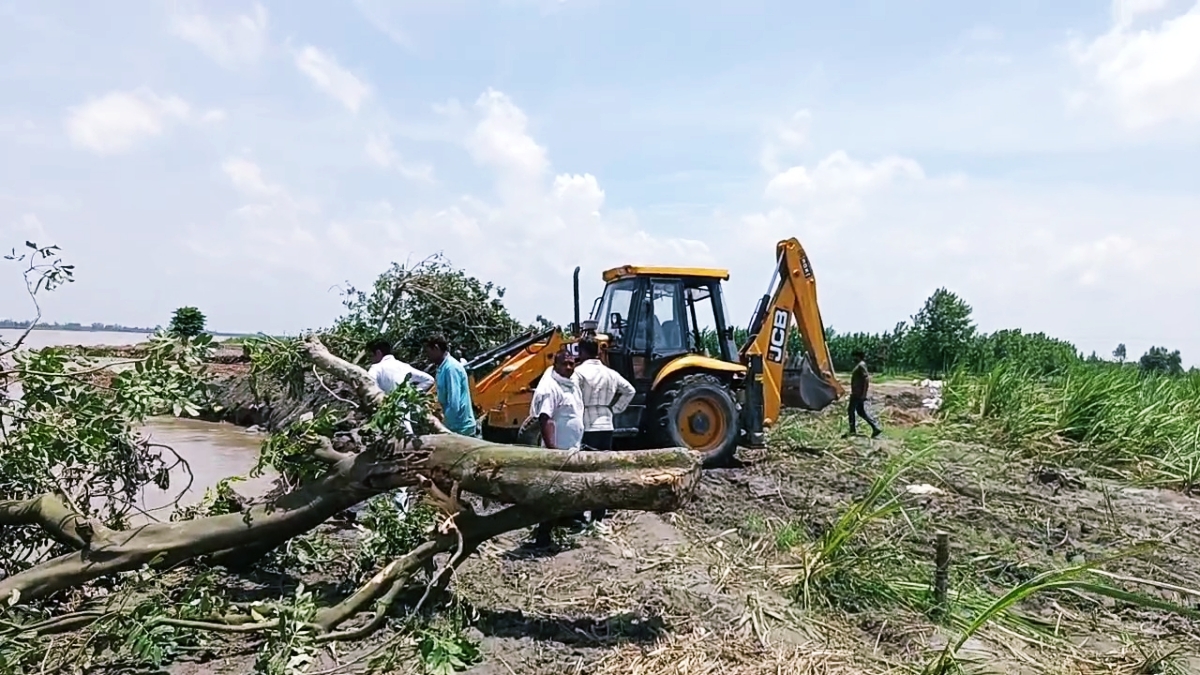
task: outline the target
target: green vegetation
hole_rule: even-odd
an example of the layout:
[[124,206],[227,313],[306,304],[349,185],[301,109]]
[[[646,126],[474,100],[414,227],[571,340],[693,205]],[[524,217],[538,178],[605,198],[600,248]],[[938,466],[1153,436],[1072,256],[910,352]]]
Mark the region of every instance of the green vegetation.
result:
[[[897,323],[891,330],[880,333],[839,332],[831,326],[826,328],[826,341],[836,370],[847,373],[854,365],[853,352],[862,350],[874,372],[881,374],[921,374],[942,377],[960,368],[975,374],[987,373],[1003,362],[1018,361],[1040,375],[1051,375],[1083,361],[1076,346],[1066,341],[1038,333],[1026,333],[1019,329],[1007,329],[989,333],[978,333],[971,317],[972,309],[964,300],[946,289],[937,289],[910,320]],[[1167,373],[1181,373],[1180,353],[1154,348],[1141,361],[1141,369]],[[702,350],[711,355],[719,355],[719,341],[714,331],[706,330],[701,333]],[[798,333],[789,334],[788,351],[791,360],[803,356],[803,344]],[[750,338],[747,329],[739,327],[734,330],[735,344],[742,345]],[[1124,361],[1124,344],[1114,354],[1119,361]]]
[[1182,374],[1181,355],[1178,350],[1170,351],[1164,347],[1153,346],[1139,359],[1139,365],[1142,371],[1156,374],[1177,375]]
[[176,309],[169,323],[168,332],[174,336],[184,338],[194,338],[204,333],[206,326],[206,316],[197,308],[190,305]]
[[[929,675],[968,672],[1004,672],[1019,664],[1033,672],[1110,673],[1195,672],[1180,666],[1197,650],[1184,647],[1191,638],[1165,639],[1145,625],[1197,625],[1199,591],[1189,562],[1174,558],[1177,545],[1122,522],[1122,507],[1109,501],[1108,508],[1074,511],[1073,502],[1087,503],[1091,493],[1047,502],[1028,474],[1068,481],[1048,463],[1071,458],[1065,451],[1087,454],[1080,442],[1059,437],[1047,446],[1048,453],[1030,459],[1022,443],[995,449],[979,444],[983,429],[954,409],[865,452],[860,445],[840,438],[837,414],[792,414],[773,432],[771,443],[777,462],[796,465],[793,472],[812,475],[813,485],[851,481],[853,498],[814,514],[801,506],[802,520],[746,515],[739,529],[748,540],[769,539],[778,557],[758,561],[758,569],[788,570],[776,580],[806,614],[806,624],[867,626],[876,643],[873,656],[853,672],[920,672]],[[945,635],[934,649],[889,655],[905,663],[896,671],[897,662],[878,652],[885,625],[908,634]],[[1106,663],[1082,647],[1082,634],[1111,635],[1137,648]],[[934,533],[946,532],[953,551],[944,602],[935,594]],[[1165,514],[1156,531],[1161,537],[1186,526]],[[1024,656],[1007,666],[996,665],[997,657],[1008,655],[1015,640]],[[983,386],[979,379],[961,373],[948,389]],[[992,670],[970,663],[989,650]],[[1137,370],[1111,372],[1138,380]],[[1070,541],[1065,557],[1054,550]]]
[[[272,512],[259,506],[257,516],[234,488],[240,477],[230,477],[207,489],[201,503],[181,508],[180,499],[190,482],[189,466],[171,448],[148,441],[138,429],[149,418],[162,415],[193,416],[208,402],[207,369],[215,342],[203,330],[204,317],[195,307],[177,310],[171,331],[155,333],[136,357],[103,363],[71,350],[56,348],[28,350],[0,341],[0,382],[21,386],[0,389],[0,586],[0,673],[49,672],[129,672],[162,669],[183,654],[212,648],[223,634],[257,640],[256,674],[307,673],[328,642],[352,638],[314,627],[318,611],[329,613],[328,599],[289,581],[289,575],[327,573],[332,567],[369,586],[372,577],[423,542],[429,557],[442,550],[427,543],[437,512],[423,503],[401,515],[388,497],[370,502],[361,523],[369,530],[360,545],[350,548],[319,522],[244,562],[186,553],[165,566],[162,561],[187,546],[185,533],[230,537]],[[318,461],[320,453],[337,453],[330,442],[335,433],[352,427],[346,415],[323,409],[264,443],[259,469],[269,466],[281,474],[279,489],[328,481],[329,459]],[[394,644],[390,657],[414,656],[436,672],[451,673],[477,660],[477,648],[450,624],[411,617],[405,621],[412,645]],[[422,420],[430,401],[410,388],[402,386],[379,403],[376,414],[356,424],[355,440],[392,458],[386,444],[409,435],[405,420]],[[20,265],[36,309],[36,296],[73,281],[73,268],[58,257],[58,248],[29,245],[29,250],[6,258]],[[55,570],[95,547],[99,564],[131,554],[103,550],[142,551],[134,540],[160,532],[162,552],[108,573],[90,571],[91,563],[84,563],[61,584]],[[152,512],[141,507],[144,490],[164,490],[174,501]],[[236,587],[254,586],[254,574],[267,577],[255,592],[267,595],[249,602],[235,601]],[[386,623],[390,601],[380,609],[376,624]],[[36,580],[43,568],[51,588]],[[230,538],[235,553],[247,547]],[[352,604],[346,618],[358,613]]]
[[443,257],[435,256],[413,266],[393,265],[376,279],[369,292],[349,287],[342,293],[345,312],[322,337],[335,353],[355,361],[368,341],[380,337],[391,342],[396,358],[412,363],[424,363],[423,340],[435,333],[442,333],[450,343],[452,353],[460,357],[469,357],[501,344],[524,331],[532,329],[513,318],[503,304],[504,288],[480,280],[452,267]]
[[1150,485],[1167,486],[1187,491],[1200,487],[1200,373],[1177,376],[1142,373],[1138,369],[1077,364],[1046,377],[1016,361],[1005,361],[980,378],[959,371],[946,384],[943,403],[946,418],[972,437],[1000,447],[1017,449],[1024,454],[1055,464],[1076,466],[1104,474],[1116,475]]

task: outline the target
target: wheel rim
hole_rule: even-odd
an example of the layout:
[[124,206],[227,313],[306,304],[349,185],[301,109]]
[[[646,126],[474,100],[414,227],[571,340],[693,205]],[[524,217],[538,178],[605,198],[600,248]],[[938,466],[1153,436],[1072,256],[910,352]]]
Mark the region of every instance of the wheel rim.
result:
[[723,413],[723,407],[714,397],[698,396],[688,400],[681,406],[676,422],[680,437],[690,449],[703,452],[715,450],[720,446],[726,434],[727,422]]

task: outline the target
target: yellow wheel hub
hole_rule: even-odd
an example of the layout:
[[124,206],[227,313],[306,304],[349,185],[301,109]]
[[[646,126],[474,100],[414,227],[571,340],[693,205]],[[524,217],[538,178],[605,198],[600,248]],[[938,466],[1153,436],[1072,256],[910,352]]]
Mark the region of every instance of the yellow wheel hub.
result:
[[725,437],[728,423],[722,412],[723,408],[717,400],[704,396],[699,396],[685,402],[681,407],[676,422],[680,435],[689,448],[702,452],[708,452],[717,449]]

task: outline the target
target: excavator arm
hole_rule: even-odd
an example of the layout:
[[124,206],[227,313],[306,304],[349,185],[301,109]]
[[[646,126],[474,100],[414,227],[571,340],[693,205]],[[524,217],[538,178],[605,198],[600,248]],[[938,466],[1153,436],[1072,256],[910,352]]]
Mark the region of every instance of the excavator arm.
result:
[[[844,390],[835,375],[817,300],[816,284],[810,261],[797,239],[791,238],[777,243],[777,264],[768,293],[760,300],[750,326],[750,338],[740,351],[741,360],[751,365],[750,372],[756,380],[761,378],[762,423],[768,427],[777,421],[785,399],[789,406],[820,411],[843,395]],[[794,323],[797,327],[806,353],[798,369],[788,368],[787,343]]]

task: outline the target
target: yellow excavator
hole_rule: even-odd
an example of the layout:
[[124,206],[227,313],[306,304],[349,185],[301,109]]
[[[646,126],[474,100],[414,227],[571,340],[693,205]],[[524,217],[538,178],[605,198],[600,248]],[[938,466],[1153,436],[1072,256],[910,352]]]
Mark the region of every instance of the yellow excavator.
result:
[[[793,238],[777,243],[776,266],[768,291],[759,302],[749,326],[749,340],[739,348],[734,343],[734,329],[727,312],[723,286],[730,273],[721,269],[639,266],[626,265],[603,272],[604,293],[596,299],[588,321],[580,321],[579,268],[575,269],[573,325],[566,331],[557,328],[526,334],[466,362],[474,405],[482,424],[485,439],[537,445],[537,424],[527,424],[533,391],[559,349],[571,349],[581,338],[597,340],[602,360],[632,383],[637,393],[627,409],[614,417],[614,444],[624,448],[687,447],[703,454],[705,468],[729,465],[738,447],[763,447],[765,430],[777,421],[783,406],[820,411],[845,394],[833,370],[820,314],[812,265],[799,242]],[[796,367],[789,367],[788,337],[797,325],[805,353]],[[716,350],[702,338],[710,330],[717,336]]]

